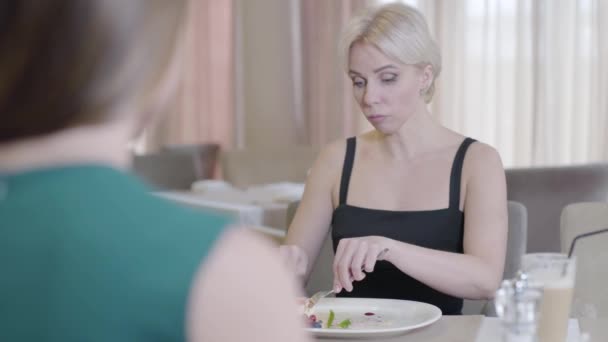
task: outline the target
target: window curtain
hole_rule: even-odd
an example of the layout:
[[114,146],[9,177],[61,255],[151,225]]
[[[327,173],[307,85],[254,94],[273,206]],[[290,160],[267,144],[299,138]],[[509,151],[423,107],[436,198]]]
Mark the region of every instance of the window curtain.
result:
[[139,152],[157,149],[165,145],[184,144],[217,143],[224,148],[232,146],[234,139],[234,67],[233,56],[234,52],[233,37],[234,24],[233,13],[233,0],[189,0],[181,38],[184,45],[177,53],[180,77],[177,93],[167,112],[154,127],[147,130],[138,148]]
[[444,67],[438,81],[437,95],[431,105],[432,111],[438,120],[450,128],[494,146],[499,150],[506,167],[571,164],[608,161],[608,34],[608,2],[600,0],[449,0],[409,0],[404,2],[417,6],[426,16],[442,51]]
[[302,110],[304,117],[301,128],[305,133],[307,143],[315,145],[322,145],[333,140],[356,134],[361,128],[361,115],[352,95],[352,85],[346,74],[344,66],[338,56],[338,46],[342,29],[353,14],[366,6],[367,0],[344,0],[336,1],[314,0],[300,0],[301,10],[302,60],[302,85],[303,99]]
[[[506,166],[531,165],[540,160],[534,158],[534,96],[536,68],[532,5],[530,1],[494,2],[458,0],[448,3],[426,1],[427,8],[435,8],[434,31],[442,52],[444,67],[439,79],[437,96],[431,108],[441,122],[452,129],[492,145],[498,149]],[[441,15],[452,12],[451,16]]]

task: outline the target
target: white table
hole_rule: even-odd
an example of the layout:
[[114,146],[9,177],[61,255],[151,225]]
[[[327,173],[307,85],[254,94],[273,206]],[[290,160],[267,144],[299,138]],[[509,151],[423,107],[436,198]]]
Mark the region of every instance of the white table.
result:
[[158,192],[156,194],[167,199],[198,209],[218,211],[232,216],[238,219],[239,223],[249,225],[255,225],[272,227],[285,230],[286,222],[286,216],[288,204],[284,203],[273,203],[253,204],[239,203],[220,200],[207,196],[193,192],[183,191],[174,191],[170,192]]
[[590,319],[584,318],[579,320],[580,327],[582,332],[589,333],[591,338],[589,342],[603,342],[608,341],[608,317],[596,319]]
[[[497,318],[490,318],[479,315],[470,315],[468,316],[444,316],[438,321],[430,326],[419,329],[402,335],[386,338],[381,338],[375,339],[372,341],[397,342],[480,342],[487,337],[488,329],[499,329]],[[580,331],[590,333],[592,342],[608,341],[608,319],[600,319],[598,320],[588,319],[579,320]],[[363,340],[335,339],[318,339],[318,341],[335,342],[361,341]],[[500,331],[494,330],[494,334],[491,338],[498,335]],[[486,342],[500,342],[500,340],[489,340]]]
[[181,192],[157,192],[156,195],[166,199],[197,210],[214,212],[223,214],[234,218],[237,223],[244,226],[250,227],[276,239],[280,240],[285,237],[287,204],[271,204],[257,205],[233,203],[207,198],[200,194],[192,192],[183,191]]
[[[481,315],[472,315],[468,316],[444,316],[438,321],[430,326],[426,327],[401,335],[393,337],[375,339],[372,341],[401,342],[475,342],[476,337],[483,318]],[[346,342],[352,340],[344,339],[318,339],[318,341],[337,342]]]

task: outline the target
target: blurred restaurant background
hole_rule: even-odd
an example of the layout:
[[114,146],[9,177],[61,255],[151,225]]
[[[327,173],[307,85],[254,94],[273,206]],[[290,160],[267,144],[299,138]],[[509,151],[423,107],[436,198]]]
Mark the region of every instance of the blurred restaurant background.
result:
[[[438,91],[431,105],[432,114],[446,126],[496,147],[506,167],[551,166],[606,161],[608,157],[608,35],[608,3],[598,0],[401,0],[419,8],[426,16],[443,54],[443,69],[438,80]],[[213,143],[219,145],[220,150],[273,148],[279,146],[317,146],[370,129],[353,100],[350,82],[338,57],[338,42],[341,29],[350,16],[359,9],[369,4],[388,2],[383,0],[191,0],[182,36],[183,47],[178,54],[182,73],[180,92],[164,121],[137,144],[137,153],[144,153],[172,145]]]
[[[300,196],[309,169],[321,146],[331,141],[346,138],[371,128],[357,107],[337,48],[341,29],[354,12],[370,4],[388,2],[377,0],[190,0],[181,38],[182,47],[176,54],[180,69],[180,87],[165,117],[132,144],[135,172],[154,185],[159,195],[199,209],[225,212],[281,241]],[[430,108],[437,121],[461,133],[494,146],[499,151],[506,169],[509,201],[522,203],[525,212],[518,235],[524,252],[560,252],[560,217],[563,207],[576,202],[608,202],[608,18],[608,2],[600,0],[402,0],[419,8],[425,14],[442,52],[443,67]]]

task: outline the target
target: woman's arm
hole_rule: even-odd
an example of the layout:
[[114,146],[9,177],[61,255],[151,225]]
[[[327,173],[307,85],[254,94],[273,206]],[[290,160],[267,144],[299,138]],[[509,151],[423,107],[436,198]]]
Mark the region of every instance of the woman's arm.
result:
[[271,341],[290,341],[305,342],[310,340],[303,330],[303,313],[298,311],[296,304],[296,284],[285,269],[275,248],[251,231],[235,230],[225,234],[218,243],[208,260],[198,273],[191,291],[187,322],[188,341],[224,341],[228,342]]
[[307,279],[321,248],[330,226],[333,212],[332,192],[337,179],[339,179],[345,151],[345,141],[337,141],[327,146],[321,151],[308,176],[303,196],[289,229],[284,244],[281,248],[281,252],[288,261],[291,267],[299,275]]
[[352,280],[362,280],[365,276],[360,268],[364,265],[369,272],[368,262],[372,269],[379,251],[385,248],[390,249],[383,259],[389,261],[405,273],[439,291],[453,296],[473,299],[492,298],[502,279],[506,250],[508,222],[507,213],[506,184],[504,170],[498,154],[492,147],[477,143],[471,146],[465,160],[463,176],[466,192],[464,207],[465,216],[464,231],[464,254],[453,253],[435,250],[376,236],[353,239],[343,239],[338,248],[334,269],[336,276],[336,287],[352,291]]

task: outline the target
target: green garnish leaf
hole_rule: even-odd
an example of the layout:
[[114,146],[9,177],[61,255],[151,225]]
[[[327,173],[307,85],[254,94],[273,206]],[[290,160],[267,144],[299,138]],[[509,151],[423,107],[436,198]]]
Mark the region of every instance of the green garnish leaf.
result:
[[332,309],[331,311],[330,309],[329,316],[327,322],[327,328],[330,328],[332,326],[334,318],[335,318],[335,314]]
[[338,324],[339,327],[343,329],[345,329],[349,327],[352,323],[350,319],[346,319],[344,320]]

